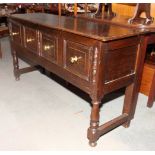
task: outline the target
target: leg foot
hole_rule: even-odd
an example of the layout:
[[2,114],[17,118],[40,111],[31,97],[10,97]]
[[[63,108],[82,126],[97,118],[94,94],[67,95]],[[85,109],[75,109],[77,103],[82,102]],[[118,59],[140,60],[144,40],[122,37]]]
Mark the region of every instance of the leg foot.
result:
[[94,102],[93,100],[92,104],[93,103],[92,111],[91,112],[91,116],[90,127],[88,129],[87,136],[89,140],[89,145],[93,147],[95,147],[97,145],[97,141],[99,138],[100,137],[98,129],[99,125],[99,103],[101,102]]
[[128,128],[130,126],[130,122],[132,121],[128,121],[122,125],[124,128]]
[[20,77],[15,77],[15,80],[18,81],[20,80]]
[[[155,100],[155,90],[154,85],[152,85],[153,89],[152,87],[151,90],[149,94],[147,105],[148,108],[151,108],[152,107]],[[155,77],[153,81],[154,83],[155,81]],[[154,76],[155,76],[155,75],[154,74]]]
[[19,67],[18,69],[14,68],[14,76],[16,81],[19,81],[20,79]]
[[89,140],[89,144],[91,147],[95,147],[97,144],[97,142],[90,142]]
[[147,107],[150,108],[153,106],[153,103],[149,104],[151,103],[147,104]]

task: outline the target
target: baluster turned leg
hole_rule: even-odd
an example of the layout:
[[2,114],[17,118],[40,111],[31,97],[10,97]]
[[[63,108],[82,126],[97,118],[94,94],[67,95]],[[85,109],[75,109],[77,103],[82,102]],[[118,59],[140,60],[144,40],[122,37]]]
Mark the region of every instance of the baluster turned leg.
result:
[[99,110],[100,110],[99,106],[99,102],[93,102],[92,100],[92,103],[93,107],[92,105],[91,116],[90,127],[88,129],[88,133],[89,145],[93,147],[95,147],[97,145],[97,141],[99,138],[98,130],[97,130],[99,126]]
[[15,79],[18,81],[20,79],[19,66],[18,58],[16,54],[16,52],[14,49],[12,52],[13,59],[14,73]]

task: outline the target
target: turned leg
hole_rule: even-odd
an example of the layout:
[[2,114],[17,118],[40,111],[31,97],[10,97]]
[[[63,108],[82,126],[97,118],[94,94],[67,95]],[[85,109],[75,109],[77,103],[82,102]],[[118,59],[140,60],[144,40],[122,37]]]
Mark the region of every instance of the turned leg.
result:
[[97,141],[99,138],[99,134],[97,128],[98,130],[99,124],[99,109],[100,111],[99,106],[99,102],[96,102],[92,101],[92,105],[91,116],[90,127],[88,129],[88,136],[87,136],[89,140],[89,144],[90,146],[95,147],[97,145]]
[[20,79],[19,66],[18,58],[16,54],[16,52],[14,49],[12,52],[13,59],[14,73],[15,79],[18,81]]

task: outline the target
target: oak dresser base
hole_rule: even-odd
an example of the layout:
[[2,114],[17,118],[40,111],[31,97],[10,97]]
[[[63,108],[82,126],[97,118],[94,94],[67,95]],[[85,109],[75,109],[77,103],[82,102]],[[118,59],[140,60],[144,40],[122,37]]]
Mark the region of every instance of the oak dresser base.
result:
[[[13,15],[9,17],[9,26],[11,37],[11,47],[13,59],[14,73],[16,80],[20,80],[20,75],[35,70],[38,65],[53,73],[87,93],[90,97],[92,101],[92,106],[90,118],[90,127],[88,128],[87,137],[88,137],[90,146],[96,146],[98,139],[103,135],[121,125],[125,127],[129,127],[131,121],[134,117],[135,110],[137,102],[138,78],[139,72],[138,68],[142,62],[142,53],[139,53],[142,45],[139,43],[143,42],[143,38],[136,32],[129,29],[118,26],[105,23],[101,23],[93,22],[88,20],[69,17],[62,17],[62,19],[55,15],[41,14],[25,14],[21,15]],[[100,112],[100,104],[103,97],[107,94],[124,87],[126,88],[123,110],[121,115],[101,125],[99,124]],[[32,62],[32,66],[25,68],[19,68],[18,58]],[[85,27],[82,26],[85,21]]]

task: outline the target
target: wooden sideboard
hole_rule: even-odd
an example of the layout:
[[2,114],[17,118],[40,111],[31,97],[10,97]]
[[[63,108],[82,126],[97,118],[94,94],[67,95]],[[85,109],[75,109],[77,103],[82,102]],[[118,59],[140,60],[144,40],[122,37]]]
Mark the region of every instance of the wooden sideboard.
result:
[[[92,101],[92,107],[90,119],[90,126],[88,129],[88,137],[90,146],[95,146],[99,137],[117,127],[121,125],[127,128],[130,124],[130,121],[133,119],[136,105],[135,92],[137,89],[138,73],[138,69],[141,62],[142,53],[140,51],[143,46],[139,44],[145,39],[139,35],[141,32],[115,25],[102,22],[102,23],[79,18],[58,16],[41,13],[34,14],[16,14],[9,17],[9,27],[11,39],[11,46],[13,58],[14,74],[17,80],[19,80],[21,74],[34,70],[37,65],[41,66],[89,94]],[[99,126],[99,115],[101,100],[106,94],[123,87],[126,87],[123,111],[121,115]],[[31,62],[31,66],[27,68],[19,68],[18,58],[29,61]]]

